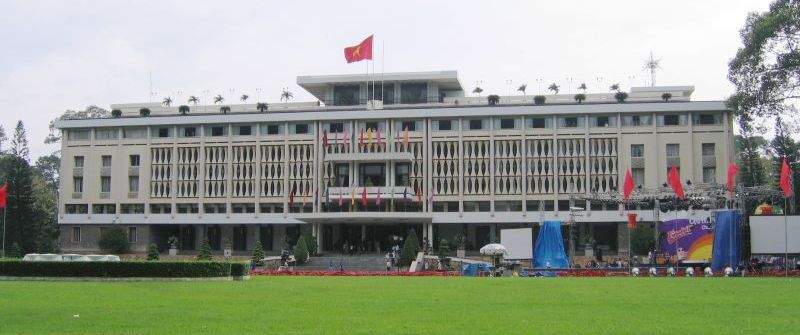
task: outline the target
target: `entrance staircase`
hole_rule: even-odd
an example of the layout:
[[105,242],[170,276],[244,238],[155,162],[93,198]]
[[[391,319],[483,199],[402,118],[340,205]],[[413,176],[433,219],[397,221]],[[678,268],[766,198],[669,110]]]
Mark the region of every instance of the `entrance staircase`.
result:
[[352,255],[340,255],[332,254],[334,255],[312,256],[309,262],[295,267],[296,270],[310,270],[327,271],[329,264],[332,263],[335,271],[339,271],[339,264],[341,263],[345,271],[386,271],[386,265],[384,255],[380,254]]

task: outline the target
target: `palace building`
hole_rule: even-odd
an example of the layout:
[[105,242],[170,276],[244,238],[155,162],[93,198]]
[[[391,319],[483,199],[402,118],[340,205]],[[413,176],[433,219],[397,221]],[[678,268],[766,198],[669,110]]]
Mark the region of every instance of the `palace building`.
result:
[[[103,230],[113,224],[125,227],[135,252],[144,252],[151,242],[166,250],[170,236],[178,237],[180,253],[192,254],[208,238],[213,249],[220,251],[229,240],[234,253],[249,254],[258,240],[273,255],[307,231],[314,235],[322,252],[340,252],[343,244],[357,244],[370,252],[386,251],[394,238],[415,229],[420,239],[434,242],[463,234],[471,251],[497,238],[503,228],[537,227],[544,219],[577,222],[573,242],[582,245],[590,236],[605,255],[627,254],[626,215],[621,205],[587,202],[583,197],[592,194],[614,194],[630,167],[636,186],[658,189],[667,179],[668,167],[679,166],[682,180],[708,184],[725,183],[725,169],[734,152],[731,112],[722,101],[691,101],[694,86],[632,87],[626,100],[618,103],[613,93],[587,94],[579,103],[572,94],[545,95],[544,103],[531,95],[467,97],[455,71],[430,72],[388,73],[373,83],[364,75],[299,76],[296,83],[319,100],[312,102],[162,105],[158,103],[112,104],[113,118],[62,120],[56,124],[63,134],[59,208],[60,242],[64,252],[94,252]],[[656,220],[658,213],[651,206],[639,205],[633,210],[645,222]],[[579,216],[569,214],[576,206],[584,209]]]

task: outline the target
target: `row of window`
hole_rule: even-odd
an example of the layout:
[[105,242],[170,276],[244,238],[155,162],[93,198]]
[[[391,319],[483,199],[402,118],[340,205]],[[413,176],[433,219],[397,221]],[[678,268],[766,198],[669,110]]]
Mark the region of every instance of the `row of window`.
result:
[[[72,227],[72,229],[70,237],[70,241],[74,243],[82,242],[82,227]],[[132,227],[127,227],[128,243],[136,243],[138,240],[137,231],[137,227],[130,226]],[[99,227],[97,239],[101,239],[106,227]]]
[[[145,205],[140,203],[124,203],[119,205],[119,214],[145,214]],[[229,212],[228,207],[225,203],[207,203],[202,205],[203,213],[208,214],[224,214]],[[201,206],[195,203],[180,203],[175,205],[175,212],[179,214],[199,214]],[[91,204],[91,214],[117,214],[117,204]],[[230,206],[230,213],[256,213],[256,204],[252,203],[232,203]],[[89,204],[65,204],[65,214],[89,214]],[[283,213],[283,204],[263,203],[258,205],[259,213]],[[173,209],[171,204],[150,204],[150,214],[171,214]]]
[[[141,161],[140,159],[140,155],[129,155],[129,167],[136,167],[140,166]],[[74,164],[72,165],[76,168],[83,168],[85,165],[85,160],[84,156],[74,156],[73,159]],[[112,163],[112,155],[101,155],[101,167],[111,167]]]
[[[703,183],[716,183],[716,172],[715,167],[707,167],[703,166],[702,179]],[[667,158],[680,158],[680,144],[669,143],[665,145],[665,153]],[[701,157],[715,157],[715,143],[701,143]],[[644,168],[631,168],[631,172],[635,185],[644,185]],[[645,149],[643,144],[631,144],[631,158],[643,158],[644,156]],[[667,166],[667,172],[672,166]],[[676,168],[680,168],[679,164]]]

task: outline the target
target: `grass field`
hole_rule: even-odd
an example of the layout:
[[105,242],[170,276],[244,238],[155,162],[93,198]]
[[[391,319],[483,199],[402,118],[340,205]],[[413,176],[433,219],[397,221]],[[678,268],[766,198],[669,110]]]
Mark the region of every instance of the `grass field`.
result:
[[249,281],[225,282],[152,282],[130,283],[66,282],[0,282],[0,334],[252,334],[274,333],[279,334],[377,334],[400,333],[461,334],[736,334],[800,334],[800,280],[772,278],[545,278],[337,277],[256,277]]

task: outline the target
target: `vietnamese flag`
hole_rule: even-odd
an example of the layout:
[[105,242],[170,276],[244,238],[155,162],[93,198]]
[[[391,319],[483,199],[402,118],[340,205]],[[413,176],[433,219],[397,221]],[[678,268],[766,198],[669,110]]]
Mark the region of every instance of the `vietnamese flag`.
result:
[[675,193],[681,200],[685,200],[685,195],[682,186],[677,166],[672,166],[669,172],[668,177],[668,181],[671,187]]
[[6,208],[7,204],[7,183],[4,183],[0,189],[0,208]]
[[347,63],[357,62],[365,59],[372,60],[373,42],[373,35],[371,35],[357,45],[345,48],[344,52]]
[[634,188],[634,182],[631,173],[630,169],[626,170],[626,174],[623,187],[623,198],[624,202],[628,202],[627,201]]
[[727,179],[728,189],[732,194],[734,191],[734,185],[736,173],[737,175],[740,170],[739,170],[738,166],[736,166],[734,162],[729,163]]
[[786,197],[792,196],[793,192],[790,179],[791,171],[789,167],[785,158],[784,157],[782,164],[780,180],[780,187],[784,193]]

